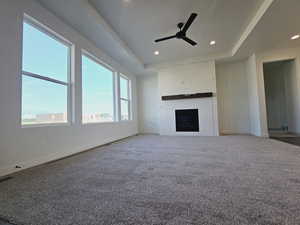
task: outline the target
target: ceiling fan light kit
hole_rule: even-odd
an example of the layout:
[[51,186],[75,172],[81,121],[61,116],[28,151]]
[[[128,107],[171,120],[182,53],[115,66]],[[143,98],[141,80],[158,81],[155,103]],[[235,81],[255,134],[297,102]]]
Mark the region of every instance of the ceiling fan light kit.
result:
[[176,26],[181,30],[175,34],[175,35],[163,38],[162,38],[155,40],[156,43],[159,42],[175,38],[180,39],[181,39],[187,42],[193,46],[196,46],[197,44],[197,43],[186,36],[186,34],[188,30],[194,21],[196,19],[197,15],[196,13],[192,13],[188,20],[184,25],[184,23],[180,23]]

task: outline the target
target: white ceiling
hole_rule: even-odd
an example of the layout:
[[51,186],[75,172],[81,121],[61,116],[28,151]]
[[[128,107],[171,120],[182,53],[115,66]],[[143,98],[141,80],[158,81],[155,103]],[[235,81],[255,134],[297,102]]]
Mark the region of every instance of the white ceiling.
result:
[[[104,18],[127,44],[132,49],[134,53],[140,57],[145,64],[153,64],[168,61],[180,60],[188,58],[222,53],[230,51],[257,8],[261,4],[262,0],[131,0],[127,3],[123,0],[89,0]],[[184,41],[175,39],[159,43],[153,43],[156,38],[174,35],[178,30],[176,25],[180,22],[185,22],[192,12],[198,13],[198,16],[188,32],[188,36],[199,43],[196,47],[191,46]],[[211,40],[216,40],[218,44],[212,48],[209,44]],[[153,53],[156,49],[161,53],[157,58]]]
[[290,48],[300,47],[300,39],[296,40],[291,40],[291,37],[296,34],[300,34],[300,0],[275,0],[273,3],[255,27],[255,28],[248,36],[243,45],[239,48],[237,52],[230,60],[235,60],[240,58],[244,58],[254,53],[259,52],[265,51],[273,49]]
[[[295,33],[300,33],[299,23],[300,19],[300,0],[294,0],[88,0],[71,0],[66,5],[64,0],[39,0],[44,6],[92,41],[109,55],[135,74],[147,74],[149,68],[153,68],[164,63],[175,62],[190,59],[217,59],[230,58],[234,60],[244,57],[255,51],[259,51],[281,46],[281,47],[300,45],[299,41],[290,42],[289,37]],[[192,11],[199,14],[187,35],[199,43],[195,48],[180,40],[175,39],[155,44],[154,39],[175,34],[177,30],[177,23],[186,21]],[[214,40],[218,43],[213,47],[209,45],[210,40]],[[152,53],[157,50],[161,52],[158,57]]]

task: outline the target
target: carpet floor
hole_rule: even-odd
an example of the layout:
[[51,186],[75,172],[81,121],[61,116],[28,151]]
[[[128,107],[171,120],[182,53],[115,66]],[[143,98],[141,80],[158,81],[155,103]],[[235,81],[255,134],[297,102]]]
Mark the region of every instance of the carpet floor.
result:
[[272,137],[272,139],[273,139],[284,142],[295,145],[300,146],[300,137]]
[[0,183],[0,217],[15,225],[203,225],[300,225],[300,148],[295,146],[274,140],[245,136],[205,137],[173,137],[144,135],[131,138],[81,154],[65,159],[23,171],[13,176],[13,178]]

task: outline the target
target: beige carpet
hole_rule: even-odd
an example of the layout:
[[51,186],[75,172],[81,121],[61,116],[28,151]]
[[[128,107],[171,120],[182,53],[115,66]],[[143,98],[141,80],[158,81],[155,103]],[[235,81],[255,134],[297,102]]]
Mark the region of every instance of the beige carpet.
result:
[[205,137],[174,137],[152,136],[138,136],[107,146],[66,159],[25,171],[4,182],[0,183],[0,218],[13,224],[24,225],[202,225],[300,225],[300,148],[275,140],[263,139],[247,136]]

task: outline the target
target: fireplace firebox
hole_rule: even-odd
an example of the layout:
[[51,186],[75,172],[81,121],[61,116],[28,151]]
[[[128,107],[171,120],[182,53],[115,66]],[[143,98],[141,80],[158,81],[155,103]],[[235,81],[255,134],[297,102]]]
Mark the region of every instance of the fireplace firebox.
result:
[[179,132],[199,132],[199,124],[198,109],[186,109],[182,110],[175,110],[176,127],[176,131]]

